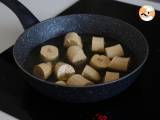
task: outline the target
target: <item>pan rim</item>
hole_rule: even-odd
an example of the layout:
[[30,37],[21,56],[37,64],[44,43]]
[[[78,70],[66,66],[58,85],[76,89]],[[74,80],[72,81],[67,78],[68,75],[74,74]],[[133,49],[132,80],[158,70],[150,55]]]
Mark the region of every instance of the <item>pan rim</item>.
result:
[[[58,87],[73,88],[73,89],[78,88],[76,89],[81,88],[89,88],[105,86],[113,83],[113,84],[117,82],[122,82],[120,81],[124,80],[135,73],[143,67],[143,66],[146,62],[149,56],[149,45],[147,40],[141,31],[139,30],[134,26],[123,20],[116,18],[108,16],[96,14],[72,14],[68,15],[59,16],[51,18],[50,18],[40,22],[40,23],[34,25],[26,30],[20,35],[16,41],[16,42],[13,48],[13,56],[15,61],[18,66],[27,76],[31,77],[35,80],[38,80],[46,84],[50,85],[54,85]],[[32,74],[30,73],[21,66],[17,60],[15,56],[15,46],[17,42],[22,35],[28,31],[29,31],[35,27],[41,24],[46,23],[50,21],[54,21],[52,20],[63,17],[68,17],[71,16],[88,16],[101,17],[105,17],[105,18],[114,20],[122,23],[125,24],[136,31],[143,39],[146,49],[146,52],[145,57],[140,64],[131,71],[131,72],[124,76],[119,79],[109,82],[102,83],[96,84],[85,86],[71,86],[59,85],[53,82],[52,84],[52,82],[43,80],[36,77]]]

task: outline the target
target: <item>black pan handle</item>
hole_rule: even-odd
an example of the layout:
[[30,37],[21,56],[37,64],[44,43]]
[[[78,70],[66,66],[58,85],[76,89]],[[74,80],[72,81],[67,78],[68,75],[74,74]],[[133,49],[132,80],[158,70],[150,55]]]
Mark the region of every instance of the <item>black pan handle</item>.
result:
[[19,19],[24,29],[27,29],[36,24],[40,22],[39,21],[28,9],[17,0],[0,0],[0,2],[2,2],[4,4],[14,12]]

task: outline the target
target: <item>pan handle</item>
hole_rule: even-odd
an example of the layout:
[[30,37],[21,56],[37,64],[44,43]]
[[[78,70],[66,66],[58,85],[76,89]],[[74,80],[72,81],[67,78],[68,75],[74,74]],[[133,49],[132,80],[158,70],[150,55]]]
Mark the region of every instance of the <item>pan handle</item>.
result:
[[2,2],[4,4],[14,12],[19,19],[24,29],[27,29],[36,24],[40,22],[39,21],[28,9],[17,0],[0,0],[0,2]]

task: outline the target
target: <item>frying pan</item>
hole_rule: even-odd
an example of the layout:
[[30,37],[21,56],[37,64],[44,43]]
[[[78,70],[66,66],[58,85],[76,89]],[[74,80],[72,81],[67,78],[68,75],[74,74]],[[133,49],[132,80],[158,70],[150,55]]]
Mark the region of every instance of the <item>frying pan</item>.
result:
[[[149,52],[149,47],[147,42],[145,38],[141,32],[131,25],[121,20],[110,17],[100,15],[82,14],[77,14],[57,17],[46,20],[40,23],[35,16],[26,8],[22,4],[16,0],[0,0],[3,3],[8,7],[16,14],[24,28],[25,32],[18,38],[14,46],[13,50],[13,54],[15,61],[19,67],[23,72],[25,77],[27,77],[27,81],[36,89],[42,93],[55,99],[65,102],[72,102],[79,103],[90,102],[94,102],[104,100],[116,95],[121,92],[127,89],[136,79],[140,73],[145,62],[146,62]],[[134,56],[136,63],[135,68],[128,74],[117,80],[110,83],[105,83],[93,85],[82,87],[78,87],[60,86],[50,82],[39,79],[32,75],[25,67],[25,63],[28,56],[33,49],[43,43],[51,39],[56,42],[59,40],[52,39],[72,31],[76,32],[79,34],[90,34],[104,36],[109,36],[115,40],[117,40],[125,46],[127,46]],[[88,42],[86,39],[86,43]]]

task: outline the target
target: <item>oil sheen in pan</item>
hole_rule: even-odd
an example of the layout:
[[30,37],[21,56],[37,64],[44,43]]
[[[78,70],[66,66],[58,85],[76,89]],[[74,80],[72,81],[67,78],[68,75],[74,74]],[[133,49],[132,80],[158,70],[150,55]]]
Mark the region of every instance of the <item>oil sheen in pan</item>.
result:
[[[25,66],[24,66],[27,71],[32,74],[33,74],[33,69],[35,64],[36,65],[42,62],[43,62],[40,58],[40,50],[42,46],[47,45],[54,45],[58,47],[59,51],[59,57],[57,61],[62,61],[71,64],[68,60],[66,56],[66,53],[67,49],[63,46],[64,40],[64,36],[58,36],[60,37],[53,38],[41,44],[32,50],[29,55],[27,59],[26,58]],[[83,64],[74,66],[76,73],[77,73],[81,74],[86,64],[89,64],[89,62],[91,58],[94,54],[97,54],[91,51],[92,37],[94,35],[86,34],[82,34],[84,35],[80,35],[82,39],[83,45],[83,49],[87,57],[87,61]],[[123,47],[125,53],[125,57],[130,57],[131,59],[131,60],[128,71],[125,73],[120,73],[121,78],[123,76],[124,76],[132,71],[136,66],[136,60],[134,60],[134,56],[127,46],[125,46],[117,40],[111,39],[113,38],[103,36],[106,42],[105,47],[110,46],[117,44],[121,44]],[[53,73],[48,79],[47,81],[49,81],[53,82],[57,80],[55,75]],[[103,78],[107,69],[103,69],[105,70],[100,70],[99,72],[102,78]],[[104,54],[105,56],[105,52],[101,54]]]

